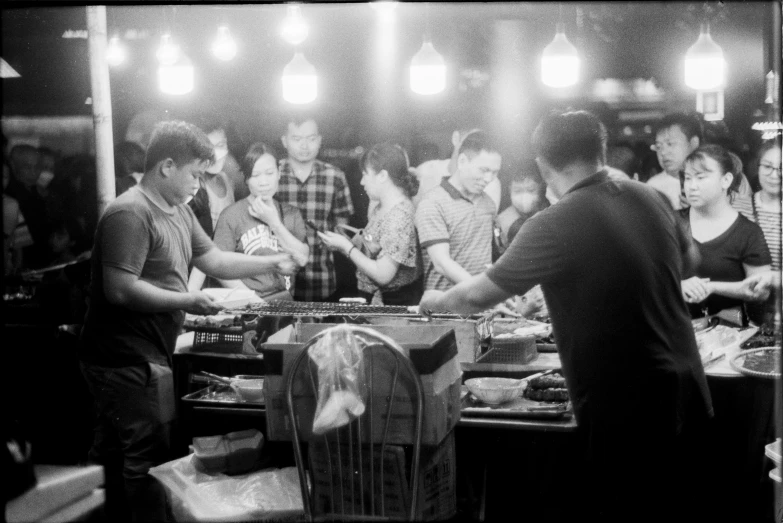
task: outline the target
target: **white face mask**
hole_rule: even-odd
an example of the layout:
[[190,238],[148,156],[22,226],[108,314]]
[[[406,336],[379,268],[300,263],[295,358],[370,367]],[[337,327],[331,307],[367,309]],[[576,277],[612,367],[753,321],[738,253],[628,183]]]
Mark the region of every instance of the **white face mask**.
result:
[[215,162],[211,166],[206,169],[208,173],[216,174],[222,171],[228,152],[227,147],[214,148]]
[[54,177],[54,172],[46,170],[41,172],[37,180],[37,185],[42,188],[47,188],[49,184],[50,184]]

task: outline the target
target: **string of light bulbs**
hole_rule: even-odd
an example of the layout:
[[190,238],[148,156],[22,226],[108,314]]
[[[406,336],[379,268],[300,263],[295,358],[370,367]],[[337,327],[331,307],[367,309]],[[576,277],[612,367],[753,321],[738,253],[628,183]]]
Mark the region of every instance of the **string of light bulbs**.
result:
[[[314,66],[307,60],[299,47],[309,36],[309,26],[298,3],[286,5],[286,15],[280,28],[280,37],[295,48],[293,58],[284,67],[282,77],[283,99],[292,104],[306,104],[316,99],[318,91],[318,77]],[[703,23],[697,40],[684,55],[684,84],[691,88],[700,91],[720,88],[725,84],[726,64],[721,47],[711,38],[709,23]],[[173,6],[169,22],[165,7],[159,46],[157,50],[159,88],[165,93],[179,95],[193,91],[193,65],[172,34],[176,15],[176,6]],[[567,38],[563,18],[563,7],[560,3],[555,37],[544,49],[541,56],[541,81],[545,86],[557,89],[573,86],[579,82],[581,61],[578,50]],[[420,50],[412,57],[409,68],[411,91],[427,97],[441,92],[446,88],[447,69],[445,60],[432,44],[430,21],[430,3],[425,6],[425,29]],[[224,20],[218,27],[211,46],[212,53],[219,61],[231,61],[237,56],[238,45]],[[112,68],[120,67],[128,60],[128,50],[118,35],[112,35],[107,46],[107,61]],[[369,3],[380,16],[387,16],[398,6],[396,1],[375,1]]]

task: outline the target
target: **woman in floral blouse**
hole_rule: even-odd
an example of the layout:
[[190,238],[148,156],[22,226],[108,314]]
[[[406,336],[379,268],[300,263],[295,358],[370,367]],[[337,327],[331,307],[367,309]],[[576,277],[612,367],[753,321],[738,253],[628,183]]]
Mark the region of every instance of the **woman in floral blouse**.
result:
[[367,224],[362,234],[369,249],[360,249],[345,236],[331,232],[317,233],[330,250],[341,252],[356,265],[358,287],[360,294],[373,304],[398,305],[418,305],[423,291],[421,254],[414,222],[414,208],[411,199],[418,191],[418,179],[410,170],[407,155],[402,147],[393,144],[383,143],[374,146],[363,155],[361,162],[363,174],[361,182],[371,201]]

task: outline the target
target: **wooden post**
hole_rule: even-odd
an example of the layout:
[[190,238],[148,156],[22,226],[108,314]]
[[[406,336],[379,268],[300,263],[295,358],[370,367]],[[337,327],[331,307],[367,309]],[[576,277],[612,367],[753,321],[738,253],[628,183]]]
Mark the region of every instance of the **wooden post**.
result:
[[106,18],[106,6],[87,6],[87,19],[93,114],[95,134],[98,204],[99,217],[108,205],[116,196],[114,165],[111,97],[108,64],[106,58],[107,39]]

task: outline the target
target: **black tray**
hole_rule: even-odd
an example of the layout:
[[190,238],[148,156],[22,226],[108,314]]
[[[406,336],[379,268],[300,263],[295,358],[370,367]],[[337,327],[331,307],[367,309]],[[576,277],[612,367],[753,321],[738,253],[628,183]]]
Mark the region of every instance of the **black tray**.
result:
[[265,403],[262,401],[248,401],[241,398],[230,386],[221,384],[214,384],[207,387],[183,396],[182,399],[186,404],[199,406],[235,408],[258,409],[265,409]]

